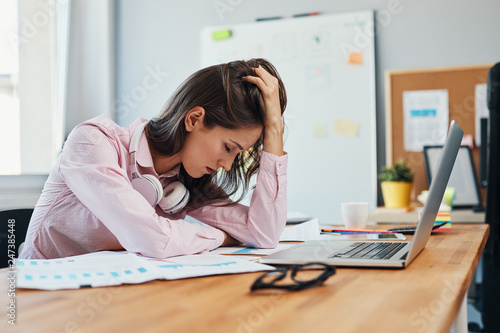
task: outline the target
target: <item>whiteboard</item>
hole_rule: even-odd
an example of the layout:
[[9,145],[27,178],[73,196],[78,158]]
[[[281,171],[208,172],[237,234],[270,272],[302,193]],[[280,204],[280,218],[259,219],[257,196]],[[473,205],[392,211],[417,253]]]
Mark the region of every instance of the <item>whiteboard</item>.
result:
[[[266,58],[274,64],[282,78],[287,92],[288,102],[284,117],[286,125],[285,132],[285,150],[289,154],[288,167],[288,212],[299,212],[319,218],[321,224],[342,223],[341,202],[367,201],[375,209],[377,192],[376,169],[376,125],[375,102],[374,39],[374,22],[372,10],[348,13],[322,15],[238,24],[205,27],[201,33],[202,67],[234,60],[258,57]],[[212,33],[226,29],[231,31],[231,37],[215,40]]]

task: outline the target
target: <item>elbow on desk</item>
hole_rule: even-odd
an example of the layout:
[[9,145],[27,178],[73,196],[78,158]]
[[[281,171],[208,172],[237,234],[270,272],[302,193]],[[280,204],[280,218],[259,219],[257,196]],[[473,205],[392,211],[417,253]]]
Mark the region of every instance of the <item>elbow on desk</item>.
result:
[[255,248],[268,249],[273,249],[277,247],[279,243],[279,239],[275,241],[273,240],[269,240],[257,242],[250,243],[249,245],[250,245]]
[[274,235],[267,235],[261,234],[254,238],[252,241],[246,242],[249,245],[256,248],[270,249],[275,248],[277,247],[279,243],[280,234]]
[[266,248],[270,249],[275,248],[278,246],[281,235],[285,227],[286,223],[286,219],[274,227],[270,228],[256,228],[252,229],[252,240],[244,241],[243,242],[256,248]]

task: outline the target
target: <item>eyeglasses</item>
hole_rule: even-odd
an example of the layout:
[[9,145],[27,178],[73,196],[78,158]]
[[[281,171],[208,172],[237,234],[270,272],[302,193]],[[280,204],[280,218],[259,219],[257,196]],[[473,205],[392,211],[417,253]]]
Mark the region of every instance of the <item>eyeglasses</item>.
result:
[[[293,291],[305,289],[318,286],[335,273],[335,266],[313,262],[301,265],[295,265],[280,267],[275,270],[267,272],[258,278],[251,287],[251,292],[260,289],[270,289],[268,288],[283,289]],[[289,272],[292,283],[284,283],[283,281],[287,276]]]

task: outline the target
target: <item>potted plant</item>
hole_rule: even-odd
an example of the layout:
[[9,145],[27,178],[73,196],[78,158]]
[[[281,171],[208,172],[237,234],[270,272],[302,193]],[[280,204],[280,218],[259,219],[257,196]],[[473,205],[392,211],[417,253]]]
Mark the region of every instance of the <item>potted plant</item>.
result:
[[405,208],[409,207],[411,186],[413,179],[413,173],[406,161],[401,159],[396,162],[394,166],[387,166],[383,167],[381,172],[378,177],[381,182],[381,187],[385,208]]

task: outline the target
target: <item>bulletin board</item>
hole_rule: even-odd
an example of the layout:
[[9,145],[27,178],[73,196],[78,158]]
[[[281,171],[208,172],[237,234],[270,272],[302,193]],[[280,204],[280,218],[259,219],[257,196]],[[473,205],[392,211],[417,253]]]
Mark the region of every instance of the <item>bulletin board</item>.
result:
[[374,11],[355,12],[324,14],[295,18],[283,18],[263,21],[205,27],[201,33],[201,63],[203,67],[235,60],[259,57],[268,59],[277,69],[284,83],[287,92],[288,102],[284,116],[285,122],[284,148],[288,155],[287,183],[289,212],[298,212],[318,218],[321,224],[342,224],[341,203],[356,201],[369,202],[373,209],[376,205],[377,188],[376,171],[375,63],[374,56]]
[[[423,152],[406,151],[404,140],[404,124],[403,93],[409,91],[415,91],[444,89],[448,91],[449,121],[454,120],[464,131],[464,135],[471,135],[474,139],[474,146],[472,150],[473,161],[476,171],[476,178],[478,178],[479,166],[479,150],[475,139],[481,135],[476,132],[476,84],[486,84],[489,70],[493,65],[485,65],[445,68],[387,71],[385,79],[386,88],[386,165],[393,165],[398,159],[405,159],[415,173],[410,200],[415,203],[419,194],[424,190],[428,190],[428,185],[425,172],[425,166]],[[485,191],[482,187],[480,191],[482,203],[484,204]]]

